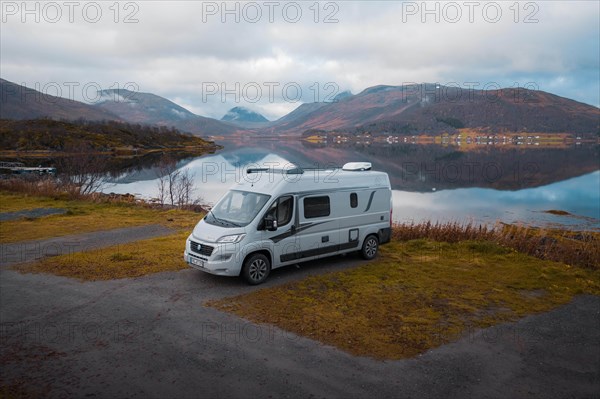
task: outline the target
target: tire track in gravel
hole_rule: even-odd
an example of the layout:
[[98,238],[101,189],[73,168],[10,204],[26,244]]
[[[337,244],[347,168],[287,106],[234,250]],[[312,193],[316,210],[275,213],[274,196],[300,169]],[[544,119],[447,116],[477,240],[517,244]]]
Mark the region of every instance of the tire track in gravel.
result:
[[174,233],[174,229],[158,224],[147,225],[91,232],[52,238],[4,244],[0,244],[0,267],[5,267],[37,260],[47,257],[63,255],[95,249],[168,235]]

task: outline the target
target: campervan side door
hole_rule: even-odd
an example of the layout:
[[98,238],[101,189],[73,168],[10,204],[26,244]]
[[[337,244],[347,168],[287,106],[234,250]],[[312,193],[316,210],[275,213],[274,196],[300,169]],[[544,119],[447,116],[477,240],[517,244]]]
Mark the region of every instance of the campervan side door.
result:
[[329,255],[338,250],[339,240],[339,222],[337,218],[333,217],[333,209],[335,202],[333,195],[327,194],[311,194],[298,196],[298,212],[297,243],[299,247],[299,252],[295,254],[297,261],[302,260]]

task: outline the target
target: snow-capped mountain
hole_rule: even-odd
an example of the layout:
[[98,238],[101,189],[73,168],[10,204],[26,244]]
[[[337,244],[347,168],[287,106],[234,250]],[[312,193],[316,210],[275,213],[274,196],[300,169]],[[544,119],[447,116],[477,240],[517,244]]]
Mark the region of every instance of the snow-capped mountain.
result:
[[264,116],[258,113],[247,108],[238,106],[231,109],[223,116],[222,121],[242,123],[250,122],[251,123],[262,123],[269,122]]

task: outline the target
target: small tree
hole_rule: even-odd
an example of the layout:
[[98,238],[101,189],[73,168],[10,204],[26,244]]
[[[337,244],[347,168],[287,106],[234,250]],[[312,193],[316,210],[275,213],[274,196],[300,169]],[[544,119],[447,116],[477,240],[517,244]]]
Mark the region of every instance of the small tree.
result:
[[177,177],[175,188],[175,191],[177,199],[177,205],[181,207],[190,204],[193,193],[196,191],[194,183],[194,177],[196,176],[187,169],[183,171],[180,171]]
[[88,143],[79,141],[65,145],[64,150],[66,154],[57,161],[57,169],[59,173],[59,179],[62,185],[70,189],[74,189],[79,194],[87,195],[100,190],[104,184],[106,175],[105,166],[106,160]]
[[183,170],[177,169],[177,165],[174,159],[167,155],[160,160],[157,172],[158,179],[157,184],[159,204],[163,205],[168,204],[180,207],[193,203],[192,198],[193,194],[196,190],[194,182],[195,175],[188,170]]

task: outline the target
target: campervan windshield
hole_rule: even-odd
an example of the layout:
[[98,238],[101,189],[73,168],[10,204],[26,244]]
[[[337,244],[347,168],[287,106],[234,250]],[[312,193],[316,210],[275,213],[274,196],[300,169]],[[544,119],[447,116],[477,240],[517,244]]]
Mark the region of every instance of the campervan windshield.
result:
[[269,195],[243,191],[231,190],[220,200],[206,217],[205,221],[210,224],[228,227],[243,227],[250,223],[264,206],[270,197]]

